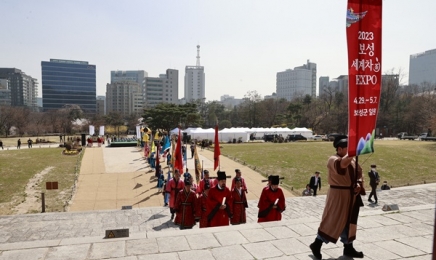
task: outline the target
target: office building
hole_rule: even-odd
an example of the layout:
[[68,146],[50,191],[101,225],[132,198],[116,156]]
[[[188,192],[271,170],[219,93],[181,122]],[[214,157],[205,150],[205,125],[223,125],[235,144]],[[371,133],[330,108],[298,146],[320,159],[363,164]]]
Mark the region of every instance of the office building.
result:
[[97,101],[96,108],[96,114],[102,116],[106,115],[106,97],[104,96],[97,96],[97,98],[96,103]]
[[201,46],[197,45],[197,61],[196,66],[185,66],[184,89],[184,97],[186,102],[191,102],[196,100],[200,100],[205,101],[205,78],[204,67],[200,65],[200,47]]
[[106,114],[112,112],[117,112],[124,116],[128,116],[132,114],[136,114],[139,115],[143,111],[145,99],[145,89],[143,85],[144,78],[148,76],[147,72],[143,70],[133,70],[123,71],[120,70],[116,71],[111,71],[111,83],[106,86]]
[[3,106],[11,106],[11,91],[9,88],[9,80],[7,79],[1,79],[0,77],[0,105]]
[[436,84],[436,49],[432,49],[434,50],[429,50],[421,53],[410,55],[409,72],[409,85],[420,85],[425,82],[429,84],[434,88]]
[[135,82],[131,81],[124,82],[116,82],[107,84],[106,89],[106,113],[115,112],[121,113],[120,114],[125,117],[134,114],[138,113],[138,111],[135,107],[134,100],[136,100],[135,96],[141,96],[142,91],[141,90],[141,85]]
[[276,92],[278,98],[284,98],[290,101],[295,98],[299,97],[303,97],[307,95],[314,97],[316,97],[316,63],[311,63],[308,59],[307,63],[302,66],[296,67],[292,70],[293,69],[288,69],[285,71],[277,73],[276,82]]
[[144,106],[148,108],[154,107],[160,103],[166,103],[179,104],[178,91],[178,70],[171,69],[167,69],[165,74],[160,74],[159,77],[145,77],[143,84],[145,93],[144,98]]
[[147,72],[143,70],[139,70],[123,71],[117,70],[119,71],[111,71],[111,83],[122,82],[135,82],[139,84],[140,86],[142,83],[144,78],[148,76]]
[[319,94],[320,96],[323,91],[325,89],[329,87],[330,79],[329,81],[329,76],[323,76],[319,77],[319,82],[318,86],[319,90],[318,96]]
[[67,105],[78,105],[84,113],[91,114],[96,114],[96,65],[92,65],[85,61],[62,60],[58,59],[50,59],[50,61],[41,61],[42,71],[42,87],[43,109],[44,111],[60,109]]
[[37,103],[36,99],[37,95],[38,84],[36,79],[26,74],[20,70],[15,68],[0,68],[0,78],[2,81],[3,89],[1,92],[3,103],[5,104],[9,103],[5,100],[10,96],[10,100],[9,104],[12,106],[23,106],[28,107],[35,111],[36,111]]
[[264,100],[273,99],[277,99],[277,95],[274,91],[271,95],[266,95],[264,96]]
[[242,103],[243,101],[243,99],[237,99],[233,96],[231,96],[226,94],[220,97],[220,102],[228,109],[232,109],[236,106]]

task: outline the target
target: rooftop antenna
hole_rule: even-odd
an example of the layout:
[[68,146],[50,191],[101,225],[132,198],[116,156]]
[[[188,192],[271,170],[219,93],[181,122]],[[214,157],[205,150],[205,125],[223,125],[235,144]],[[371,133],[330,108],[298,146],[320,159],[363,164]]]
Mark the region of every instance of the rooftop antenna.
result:
[[199,67],[200,65],[200,45],[197,45],[197,53],[196,60],[197,58],[196,62],[196,66]]

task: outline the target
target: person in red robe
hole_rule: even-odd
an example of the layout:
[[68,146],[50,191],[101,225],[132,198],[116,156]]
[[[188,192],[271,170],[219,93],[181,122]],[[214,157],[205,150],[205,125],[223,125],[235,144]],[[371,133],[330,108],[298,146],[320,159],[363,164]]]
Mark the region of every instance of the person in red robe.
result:
[[218,170],[218,175],[217,179],[218,181],[217,185],[209,190],[206,211],[207,218],[209,222],[209,227],[225,226],[229,226],[229,219],[232,218],[231,206],[232,204],[232,199],[230,190],[226,186],[226,173]]
[[180,226],[180,229],[190,229],[194,226],[196,222],[195,220],[195,216],[197,212],[196,207],[197,209],[197,198],[195,192],[191,190],[191,184],[192,186],[191,180],[187,179],[184,182],[184,189],[180,191],[178,195],[176,200],[175,207],[176,216],[174,222],[175,224]]
[[197,187],[197,191],[196,189],[197,194],[201,195],[205,189],[205,184],[206,182],[209,183],[209,189],[211,186],[211,181],[212,181],[209,176],[209,171],[205,169],[203,174],[204,176],[202,180],[201,179]]
[[232,208],[233,217],[231,219],[231,224],[233,225],[242,224],[246,223],[246,209],[248,205],[246,198],[244,189],[242,187],[242,182],[241,178],[236,177],[234,180],[235,182],[235,188],[232,189],[232,201],[233,199]]
[[286,208],[285,200],[283,192],[279,186],[279,182],[280,180],[278,175],[272,175],[271,178],[271,186],[264,188],[261,194],[258,205],[259,210],[258,217],[258,223],[262,222],[277,221],[281,220],[281,214]]
[[235,182],[236,178],[240,178],[242,183],[242,188],[246,194],[247,192],[248,194],[248,190],[244,179],[242,176],[241,170],[239,169],[235,169],[235,178],[233,178],[232,183],[231,190],[230,188],[231,192],[233,190],[235,186]]
[[175,209],[175,205],[177,197],[179,193],[184,187],[184,183],[180,178],[180,174],[178,169],[175,169],[173,178],[168,181],[166,188],[166,193],[169,193],[170,195],[169,205],[171,214],[171,220],[174,219]]
[[208,195],[210,188],[210,183],[211,182],[208,181],[204,182],[203,190],[202,194],[200,194],[197,200],[198,205],[197,208],[197,212],[196,216],[199,221],[199,226],[200,228],[204,228],[209,227],[206,211],[207,211],[207,207]]

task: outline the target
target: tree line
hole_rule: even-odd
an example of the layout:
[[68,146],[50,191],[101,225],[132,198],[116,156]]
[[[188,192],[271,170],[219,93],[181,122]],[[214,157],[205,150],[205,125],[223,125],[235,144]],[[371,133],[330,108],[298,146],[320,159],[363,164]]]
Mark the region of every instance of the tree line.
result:
[[[168,131],[179,124],[183,128],[192,127],[213,128],[218,121],[219,129],[234,127],[304,127],[311,128],[316,134],[337,133],[347,133],[348,127],[348,100],[347,93],[331,87],[326,87],[321,92],[319,96],[315,98],[309,95],[296,97],[291,102],[284,99],[264,99],[255,91],[250,91],[245,95],[241,104],[229,108],[217,101],[204,102],[200,100],[183,105],[161,104],[154,108],[146,110],[143,115],[144,122],[154,129],[156,128],[163,129]],[[406,132],[416,134],[436,129],[436,91],[434,85],[424,83],[420,86],[400,86],[396,77],[388,77],[383,82],[376,127],[383,136],[393,136],[400,132]]]
[[[311,128],[316,134],[335,133],[347,133],[348,125],[348,104],[347,93],[331,87],[323,88],[318,97],[307,96],[299,96],[290,101],[283,99],[263,99],[256,90],[247,92],[240,104],[229,108],[217,101],[204,102],[200,100],[181,105],[162,103],[151,109],[145,109],[142,115],[134,114],[123,117],[119,112],[111,112],[104,116],[84,114],[78,105],[66,105],[61,109],[44,112],[34,112],[24,107],[0,106],[0,135],[7,136],[11,134],[37,136],[49,133],[74,134],[88,131],[88,125],[101,126],[99,125],[113,126],[116,130],[116,134],[125,134],[129,130],[133,133],[137,124],[144,124],[153,129],[160,129],[168,131],[179,125],[183,128],[192,127],[213,128],[218,123],[220,129],[234,127],[304,127]],[[436,129],[436,93],[435,86],[427,83],[417,86],[399,86],[398,81],[394,77],[388,79],[383,82],[376,127],[385,136],[393,136],[399,132],[407,132],[411,134],[418,134]],[[137,120],[142,116],[142,122]]]

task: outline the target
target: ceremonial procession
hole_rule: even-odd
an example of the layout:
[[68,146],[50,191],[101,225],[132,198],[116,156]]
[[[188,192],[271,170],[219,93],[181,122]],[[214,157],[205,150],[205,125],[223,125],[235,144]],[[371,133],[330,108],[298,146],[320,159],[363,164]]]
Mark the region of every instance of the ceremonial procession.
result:
[[214,1],[103,1],[21,1],[0,1],[4,23],[0,68],[0,260],[145,260],[261,260],[346,260],[357,259],[380,260],[436,260],[436,67],[435,0],[239,1],[228,0]]
[[[141,148],[151,171],[156,171],[155,177],[158,181],[158,189],[165,183],[165,187],[162,191],[164,202],[164,207],[168,205],[171,215],[171,220],[182,229],[189,229],[198,224],[200,228],[247,224],[246,211],[248,204],[246,195],[248,191],[247,185],[240,169],[234,169],[235,176],[228,175],[220,169],[220,152],[219,141],[214,147],[214,164],[215,176],[210,176],[209,170],[204,169],[200,162],[197,147],[202,142],[195,140],[190,140],[192,155],[189,160],[194,160],[194,166],[195,181],[187,167],[186,149],[181,149],[189,144],[183,142],[181,133],[171,135],[157,131],[153,134],[152,130],[147,127],[141,127],[140,132]],[[275,175],[269,175],[266,186],[262,190],[258,206],[259,210],[258,222],[281,221],[281,214],[286,208],[285,196],[278,183],[285,178]],[[162,162],[171,158],[166,164],[167,180],[163,178]],[[216,131],[216,141],[218,137],[218,125]]]

